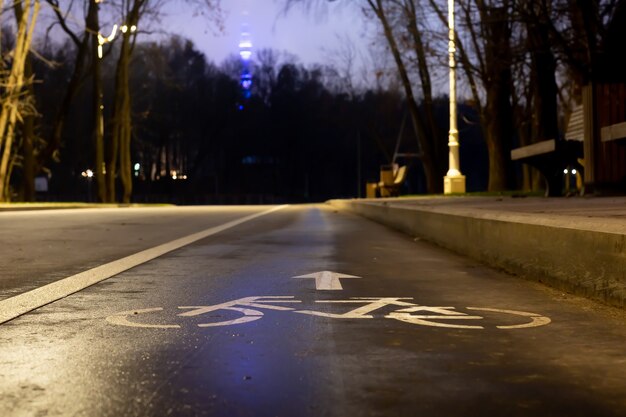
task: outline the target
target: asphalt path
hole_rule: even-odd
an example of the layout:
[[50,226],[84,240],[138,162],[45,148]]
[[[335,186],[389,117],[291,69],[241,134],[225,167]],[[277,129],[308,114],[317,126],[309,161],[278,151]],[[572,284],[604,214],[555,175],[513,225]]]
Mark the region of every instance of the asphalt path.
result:
[[[0,416],[9,416],[592,416],[626,416],[626,313],[491,270],[464,258],[357,217],[322,206],[291,206],[247,221],[170,252],[0,325]],[[44,260],[48,250],[38,247],[36,237],[24,238],[42,258],[33,270],[45,273],[47,282],[183,236],[265,210],[267,208],[196,208],[178,218],[174,208],[168,220],[156,221],[162,214],[135,216],[131,211],[115,210],[82,220],[83,234],[69,235],[80,212],[54,220],[72,252],[98,241],[97,249],[87,249],[87,260],[73,252],[70,259]],[[24,283],[13,287],[13,294],[34,286],[26,272],[16,273]],[[128,236],[143,236],[145,241],[123,244]],[[28,267],[15,264],[16,271],[26,271]],[[105,232],[113,226],[119,233]]]
[[155,207],[151,208],[134,208],[72,209],[56,210],[0,212],[0,226],[1,234],[0,265],[9,265],[0,272],[0,300],[10,297],[128,255],[259,211],[257,207]]

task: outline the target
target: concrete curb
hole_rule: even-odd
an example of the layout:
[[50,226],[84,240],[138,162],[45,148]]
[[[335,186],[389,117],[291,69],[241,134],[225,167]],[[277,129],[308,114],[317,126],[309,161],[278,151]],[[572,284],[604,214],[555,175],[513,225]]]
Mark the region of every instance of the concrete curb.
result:
[[503,216],[498,213],[473,215],[466,212],[455,213],[435,208],[414,207],[388,202],[377,202],[353,200],[331,200],[330,204],[335,207],[350,211],[377,222],[411,235],[419,237],[461,254],[525,278],[545,283],[556,288],[601,301],[614,306],[626,308],[626,234],[619,232],[597,231],[587,228],[565,227],[557,223],[524,221],[524,217]]

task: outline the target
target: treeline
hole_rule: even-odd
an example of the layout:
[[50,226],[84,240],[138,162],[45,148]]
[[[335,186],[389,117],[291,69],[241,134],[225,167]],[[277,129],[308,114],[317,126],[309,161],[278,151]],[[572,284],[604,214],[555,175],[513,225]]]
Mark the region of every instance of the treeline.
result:
[[[380,88],[356,92],[345,75],[329,67],[304,67],[271,51],[256,51],[252,96],[244,100],[239,83],[240,62],[236,58],[217,66],[207,61],[190,42],[176,38],[157,43],[141,43],[139,26],[153,22],[166,1],[123,0],[121,9],[115,2],[46,0],[67,40],[63,45],[29,53],[39,0],[17,0],[3,10],[3,16],[14,15],[14,29],[3,31],[2,106],[0,116],[0,199],[34,200],[36,177],[50,179],[48,196],[66,198],[81,189],[96,201],[121,201],[178,196],[185,200],[303,200],[359,195],[366,180],[376,180],[379,165],[392,162],[397,138],[417,156],[408,185],[411,192],[440,192],[447,167],[448,127],[446,101],[439,97],[447,67],[447,2],[442,0],[359,0],[342,5],[355,8],[375,24],[388,53],[380,56],[370,69],[376,74],[393,73],[402,92]],[[492,191],[539,186],[539,177],[525,168],[522,176],[510,160],[511,148],[561,136],[569,113],[594,83],[624,82],[626,71],[620,45],[626,37],[626,0],[455,0],[457,15],[456,57],[460,75],[461,96],[466,98],[460,113],[461,168],[468,178],[468,190],[484,188]],[[117,36],[100,33],[100,8],[108,8],[106,16],[120,22]],[[217,10],[218,0],[187,0],[187,4],[201,4],[212,14]],[[329,6],[325,0],[284,0],[287,5],[299,4]],[[84,22],[76,18],[76,7],[82,7]]]
[[[290,201],[318,201],[330,198],[364,195],[365,181],[378,181],[379,167],[392,161],[395,144],[401,138],[401,151],[417,153],[419,148],[411,129],[399,130],[406,111],[406,101],[401,93],[384,89],[353,91],[334,67],[325,66],[303,67],[294,57],[271,50],[256,51],[252,65],[253,83],[251,98],[244,98],[240,85],[241,61],[235,55],[219,66],[212,63],[188,40],[174,36],[159,42],[139,42],[134,45],[128,68],[128,91],[131,98],[129,162],[131,169],[132,195],[128,195],[120,174],[121,164],[111,165],[111,142],[119,125],[115,91],[119,76],[117,68],[121,46],[114,45],[99,63],[99,81],[88,67],[79,79],[58,138],[59,144],[48,163],[41,165],[34,178],[27,175],[24,162],[28,157],[23,134],[18,131],[10,187],[11,199],[28,201],[36,197],[54,200],[83,199],[94,201],[126,201],[194,203],[252,203]],[[60,45],[52,45],[39,52],[49,59],[32,61],[32,102],[37,111],[30,120],[35,134],[35,157],[44,153],[58,130],[59,109],[75,76],[74,66],[81,49],[69,41]],[[409,161],[413,166],[405,191],[418,193],[426,190],[421,164]],[[105,175],[115,180],[114,195],[99,192],[96,174],[98,159]],[[36,178],[49,180],[47,193],[28,192]],[[104,154],[98,158],[98,127],[100,123]],[[441,100],[441,123],[446,124],[447,101]],[[94,101],[99,104],[102,115],[92,112]]]
[[[429,192],[441,191],[441,179],[447,168],[447,132],[436,125],[437,118],[434,81],[448,65],[448,7],[451,3],[456,9],[456,58],[462,96],[471,101],[478,117],[472,121],[480,126],[489,154],[489,191],[498,191],[520,187],[529,188],[539,181],[525,168],[522,182],[510,158],[510,150],[516,146],[562,137],[564,122],[575,105],[582,102],[584,90],[591,92],[593,83],[617,83],[626,81],[626,66],[621,45],[626,37],[626,0],[453,0],[356,0],[352,2],[337,2],[332,6],[324,0],[283,0],[286,7],[301,5],[310,10],[329,7],[353,7],[378,28],[380,39],[390,54],[391,68],[399,75],[407,101],[413,127],[420,141]],[[464,161],[461,157],[462,169],[471,177],[472,172],[463,167]],[[465,138],[461,134],[461,150]]]
[[[306,67],[290,60],[283,62],[280,53],[270,50],[258,51],[252,68],[253,78],[252,96],[247,100],[243,96],[239,81],[241,63],[236,55],[219,66],[209,62],[190,41],[175,36],[161,42],[137,43],[130,67],[130,86],[133,124],[131,150],[134,185],[134,201],[171,201],[187,203],[234,202],[315,201],[333,197],[357,195],[367,178],[376,180],[380,164],[390,163],[404,108],[404,100],[400,93],[381,90],[352,95],[342,89],[339,75],[330,67]],[[94,167],[93,118],[86,113],[92,93],[88,87],[75,98],[58,163],[52,165],[51,192],[65,197],[80,189],[84,191],[90,183],[80,174]],[[111,120],[112,96],[106,93],[114,87],[114,66],[105,64],[103,71],[105,120]],[[35,88],[42,104],[54,108],[54,96],[45,80]],[[49,77],[63,79],[63,67],[58,67]],[[109,140],[112,123],[104,123],[105,141]],[[419,174],[416,169],[413,178],[415,192],[419,189]],[[42,129],[50,128],[48,117],[42,116]],[[416,148],[415,139],[407,138],[405,143]]]

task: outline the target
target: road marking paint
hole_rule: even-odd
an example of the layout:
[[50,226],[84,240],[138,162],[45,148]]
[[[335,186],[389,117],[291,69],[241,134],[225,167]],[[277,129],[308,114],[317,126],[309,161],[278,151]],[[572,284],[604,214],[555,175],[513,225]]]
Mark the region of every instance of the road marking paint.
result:
[[443,323],[436,321],[430,321],[433,320],[473,320],[484,319],[480,316],[458,315],[413,315],[407,312],[393,312],[384,317],[394,319],[408,323],[433,327],[453,328],[460,329],[484,329],[484,326],[456,325],[458,324]]
[[[220,310],[236,311],[244,315],[236,319],[207,323],[198,324],[199,328],[225,326],[246,323],[260,319],[265,313],[251,308],[242,308],[245,307],[250,307],[282,311],[292,311],[295,309],[288,307],[278,306],[267,304],[270,303],[302,303],[298,300],[295,300],[293,296],[257,296],[253,297],[246,297],[215,305],[209,306],[179,306],[178,309],[183,310],[192,310],[187,312],[178,314],[179,317],[194,317]],[[163,308],[147,308],[149,309],[127,311],[115,314],[106,318],[107,321],[112,324],[130,327],[159,328],[180,328],[180,325],[164,325],[162,326],[130,322],[127,317],[134,314],[154,312],[163,310]]]
[[159,325],[153,324],[135,323],[128,320],[129,316],[154,312],[162,311],[164,308],[149,308],[145,309],[137,310],[132,310],[118,313],[114,315],[106,317],[106,321],[112,324],[123,326],[131,327],[150,328],[167,329],[180,328],[180,325]]
[[66,278],[13,297],[0,301],[0,324],[4,323],[31,311],[80,291],[84,289],[165,254],[203,239],[257,218],[288,207],[288,205],[282,205],[216,226],[137,253]]
[[[459,311],[455,311],[455,307],[431,306],[418,305],[404,300],[414,300],[408,297],[354,297],[347,300],[317,300],[316,303],[337,304],[366,304],[346,312],[338,314],[311,310],[296,310],[291,307],[286,307],[272,304],[283,303],[302,303],[293,296],[252,296],[229,301],[224,303],[208,306],[182,306],[177,309],[192,311],[178,314],[179,317],[193,317],[221,310],[235,311],[242,314],[240,318],[209,323],[200,323],[197,327],[209,327],[226,326],[247,323],[261,319],[265,315],[259,309],[277,310],[330,318],[347,319],[371,319],[376,318],[370,313],[383,308],[393,306],[397,309],[382,317],[389,319],[395,319],[406,323],[425,326],[460,329],[486,329],[482,326],[455,324],[445,321],[470,320],[481,320],[485,317],[470,315]],[[531,322],[517,325],[495,326],[495,328],[504,330],[537,327],[551,323],[550,318],[533,313],[520,311],[489,308],[467,307],[467,310],[492,312],[532,318]],[[163,328],[181,328],[177,325],[156,325],[131,322],[126,318],[130,315],[162,311],[162,308],[147,308],[149,309],[127,311],[107,317],[107,321],[113,324],[130,327]]]
[[366,304],[366,305],[341,314],[329,313],[307,310],[295,311],[298,313],[325,317],[334,318],[357,319],[370,319],[375,316],[369,314],[369,313],[387,306],[397,306],[404,307],[415,306],[415,304],[406,302],[400,300],[411,300],[414,298],[396,297],[354,297],[349,300],[320,300],[315,303],[353,303]]
[[[204,323],[198,324],[198,327],[212,327],[232,325],[245,323],[261,319],[264,314],[258,310],[254,310],[245,308],[233,307],[222,307],[222,309],[227,310],[236,311],[241,313],[245,316],[235,319],[221,322],[208,323]],[[178,307],[182,309],[186,307]],[[183,316],[180,313],[179,316]]]
[[467,307],[467,310],[476,311],[484,311],[491,312],[502,313],[527,317],[531,317],[531,322],[523,324],[517,325],[499,326],[495,326],[499,329],[516,329],[537,327],[546,325],[551,323],[551,318],[534,313],[520,311],[488,308]]
[[330,271],[322,271],[314,273],[293,277],[297,279],[304,278],[314,278],[315,280],[316,290],[342,290],[343,288],[341,284],[340,279],[347,278],[361,278],[361,277],[337,273]]

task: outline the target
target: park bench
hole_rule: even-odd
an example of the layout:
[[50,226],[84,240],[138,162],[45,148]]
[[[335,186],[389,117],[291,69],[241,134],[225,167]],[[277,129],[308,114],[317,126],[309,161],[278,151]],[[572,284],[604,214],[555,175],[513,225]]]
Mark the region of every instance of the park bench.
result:
[[400,188],[406,179],[407,169],[407,165],[400,166],[394,165],[382,167],[380,174],[380,180],[376,186],[376,188],[380,197],[394,197],[399,195]]
[[626,139],[626,122],[622,122],[604,127],[601,128],[601,138],[602,142],[616,141],[617,140]]
[[584,124],[583,105],[574,108],[570,117],[564,139],[549,139],[511,150],[511,159],[533,166],[543,175],[546,185],[546,196],[561,196],[564,181],[564,171],[572,167],[576,167],[582,176],[582,168],[578,158],[583,158]]

